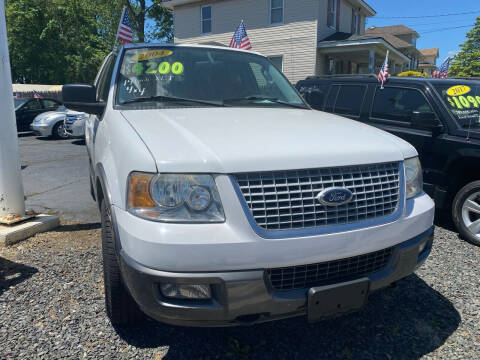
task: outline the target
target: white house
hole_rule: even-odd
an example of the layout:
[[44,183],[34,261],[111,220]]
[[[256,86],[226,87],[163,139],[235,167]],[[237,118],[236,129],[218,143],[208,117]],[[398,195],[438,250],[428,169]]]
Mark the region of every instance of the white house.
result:
[[295,82],[308,76],[321,74],[368,73],[376,71],[381,65],[386,55],[386,50],[390,50],[390,65],[400,69],[409,62],[408,58],[381,36],[365,36],[365,19],[377,14],[364,0],[172,0],[163,5],[174,10],[174,34],[176,43],[218,43],[228,46],[233,34],[241,20],[243,19],[254,50],[268,56],[286,75],[291,81]]

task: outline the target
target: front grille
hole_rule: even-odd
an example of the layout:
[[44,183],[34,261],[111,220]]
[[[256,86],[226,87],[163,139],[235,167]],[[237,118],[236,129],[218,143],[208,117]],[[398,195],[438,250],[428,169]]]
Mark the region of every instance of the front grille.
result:
[[367,254],[344,259],[314,264],[303,265],[280,268],[268,269],[266,272],[269,282],[274,290],[281,290],[304,289],[316,286],[322,286],[358,279],[368,274],[374,273],[383,269],[389,263],[394,248],[388,248],[382,250]]
[[[390,163],[332,168],[245,173],[234,175],[236,180],[254,219],[259,227],[268,230],[278,230],[299,229],[352,223],[389,215],[393,213],[398,206],[399,196],[399,162]],[[320,203],[316,198],[320,191],[333,187],[346,187],[353,193],[352,199],[348,204],[337,206],[326,206]]]

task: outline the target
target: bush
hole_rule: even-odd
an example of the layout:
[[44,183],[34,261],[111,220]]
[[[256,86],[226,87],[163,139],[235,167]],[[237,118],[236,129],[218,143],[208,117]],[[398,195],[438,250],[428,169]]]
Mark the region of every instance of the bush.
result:
[[406,77],[428,77],[430,76],[426,73],[422,73],[417,71],[409,70],[401,73],[399,73],[393,76]]

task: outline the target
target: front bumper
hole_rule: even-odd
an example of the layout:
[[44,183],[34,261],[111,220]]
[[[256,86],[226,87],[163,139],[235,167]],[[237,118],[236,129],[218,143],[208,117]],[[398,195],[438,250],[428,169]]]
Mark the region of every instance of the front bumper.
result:
[[[120,256],[122,276],[131,294],[142,310],[152,318],[170,324],[189,326],[230,326],[257,323],[307,314],[307,296],[309,289],[291,290],[274,290],[268,280],[264,269],[225,272],[181,273],[173,273],[151,269],[137,263],[122,250]],[[423,263],[430,253],[433,241],[433,227],[425,232],[407,241],[396,245],[388,263],[383,269],[362,277],[368,279],[370,291],[377,290],[411,274]],[[212,299],[199,301],[191,300],[177,300],[164,298],[159,289],[160,283],[209,284],[212,291]]]
[[38,136],[51,136],[52,126],[41,123],[33,123],[31,124],[30,125],[30,129]]
[[85,120],[81,119],[73,122],[74,123],[69,123],[65,122],[65,130],[70,136],[75,137],[81,137],[85,136]]

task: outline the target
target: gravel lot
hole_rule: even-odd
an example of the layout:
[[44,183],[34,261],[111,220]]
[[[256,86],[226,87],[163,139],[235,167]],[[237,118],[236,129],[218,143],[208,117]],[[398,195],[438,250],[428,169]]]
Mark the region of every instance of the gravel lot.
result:
[[480,284],[480,249],[458,240],[457,234],[441,228],[437,228],[434,250],[428,261],[416,274],[399,282],[397,286],[372,294],[369,303],[362,312],[308,326],[304,317],[249,327],[221,329],[198,329],[175,327],[152,322],[129,328],[113,329],[104,313],[102,277],[98,223],[84,225],[64,225],[56,231],[39,235],[16,246],[0,249],[0,359],[113,358],[160,359],[298,359],[330,358],[351,359],[410,359],[415,358],[474,359],[480,357],[480,299],[478,295]]

